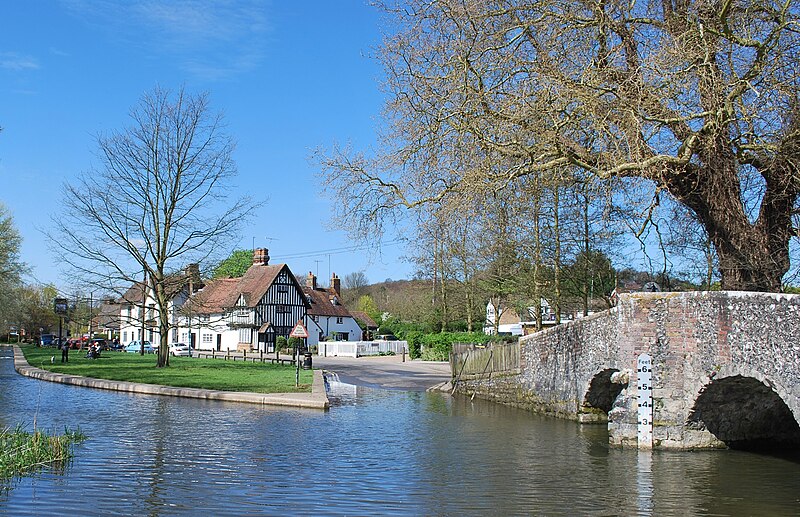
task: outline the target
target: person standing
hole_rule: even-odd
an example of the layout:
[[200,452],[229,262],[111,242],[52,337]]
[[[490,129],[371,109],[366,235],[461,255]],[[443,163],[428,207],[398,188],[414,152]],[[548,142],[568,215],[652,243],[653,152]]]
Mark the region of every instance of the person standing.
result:
[[60,346],[61,346],[62,355],[61,362],[64,363],[68,362],[68,356],[69,346],[68,342],[62,342]]

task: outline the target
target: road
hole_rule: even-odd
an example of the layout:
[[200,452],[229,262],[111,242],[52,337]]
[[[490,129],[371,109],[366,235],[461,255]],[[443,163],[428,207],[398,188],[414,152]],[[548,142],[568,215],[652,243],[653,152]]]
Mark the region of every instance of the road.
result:
[[446,362],[432,362],[416,360],[411,361],[407,356],[405,363],[401,354],[394,356],[371,356],[355,358],[347,357],[327,357],[313,356],[313,367],[337,373],[341,381],[350,384],[388,389],[416,391],[423,391],[437,385],[451,380],[450,364]]

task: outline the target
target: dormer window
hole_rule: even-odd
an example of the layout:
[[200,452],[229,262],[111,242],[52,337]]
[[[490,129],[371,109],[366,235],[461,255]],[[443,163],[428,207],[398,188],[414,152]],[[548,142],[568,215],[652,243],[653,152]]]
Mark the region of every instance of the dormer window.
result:
[[309,295],[306,296],[306,297],[309,304],[313,304],[314,302],[313,297]]
[[337,306],[335,305],[339,305],[339,300],[337,296],[334,296],[331,301],[332,305]]

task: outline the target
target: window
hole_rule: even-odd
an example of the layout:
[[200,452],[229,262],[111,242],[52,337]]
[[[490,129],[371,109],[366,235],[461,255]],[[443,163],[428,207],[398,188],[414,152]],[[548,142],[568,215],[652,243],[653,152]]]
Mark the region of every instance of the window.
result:
[[290,313],[291,311],[290,307],[286,305],[278,305],[277,308],[277,313],[282,314]]
[[312,320],[316,322],[319,322],[319,316],[317,315],[311,315]]
[[213,343],[213,334],[204,333],[203,335],[202,333],[202,343],[207,344]]
[[180,341],[187,343],[188,341],[188,332],[181,332],[181,337]]
[[251,336],[251,328],[240,328],[239,331],[239,343],[245,343],[247,344],[252,343]]
[[278,285],[277,288],[277,292],[283,294],[288,294],[289,291],[288,286],[284,285]]
[[122,343],[126,343],[128,341],[127,336],[127,331],[123,331],[122,336]]
[[338,324],[342,324],[343,322],[343,318],[341,317],[337,317],[336,319],[336,323]]

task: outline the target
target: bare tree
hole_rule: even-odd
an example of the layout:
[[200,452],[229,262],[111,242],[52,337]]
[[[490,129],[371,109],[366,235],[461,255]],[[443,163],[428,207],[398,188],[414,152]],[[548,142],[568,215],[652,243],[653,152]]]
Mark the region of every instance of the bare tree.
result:
[[[356,195],[340,207],[350,217],[368,216],[371,225],[398,206],[414,207],[471,189],[495,190],[519,177],[551,175],[561,167],[578,167],[599,178],[643,178],[691,210],[714,245],[724,289],[778,291],[790,265],[790,241],[800,235],[791,218],[800,211],[800,101],[798,6],[796,1],[753,0],[620,2],[605,0],[572,1],[478,0],[410,0],[398,6],[385,5],[397,24],[381,48],[389,92],[383,152],[372,158],[336,150],[323,156],[331,183],[343,189],[357,185]],[[490,161],[495,167],[464,168],[465,155]]]
[[347,274],[343,279],[342,284],[342,288],[349,290],[357,291],[369,285],[368,279],[364,271],[362,270]]
[[230,249],[221,245],[234,234],[254,206],[247,197],[228,202],[229,182],[237,171],[231,155],[235,144],[224,132],[221,115],[211,112],[207,94],[191,95],[182,90],[175,93],[157,88],[143,96],[139,104],[131,112],[131,126],[98,139],[100,168],[85,174],[65,186],[61,212],[55,217],[50,239],[66,250],[59,256],[74,274],[93,288],[118,291],[143,280],[148,296],[152,298],[158,315],[160,342],[157,366],[168,366],[169,309],[171,297],[178,287],[175,273],[190,263],[201,263],[217,249]]

